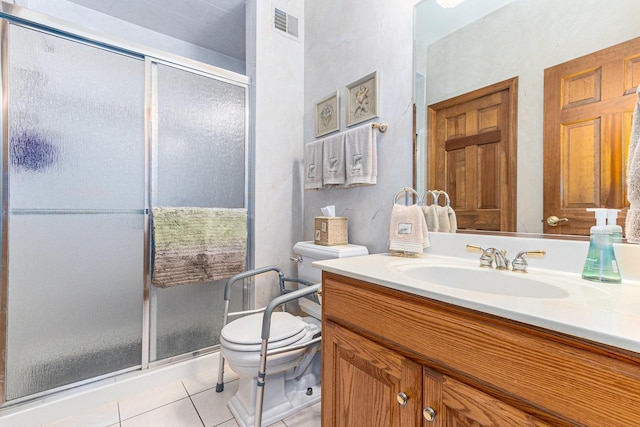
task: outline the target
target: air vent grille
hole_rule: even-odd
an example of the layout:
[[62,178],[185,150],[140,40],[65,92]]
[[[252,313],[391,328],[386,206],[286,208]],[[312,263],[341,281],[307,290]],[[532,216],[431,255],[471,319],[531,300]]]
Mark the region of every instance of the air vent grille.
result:
[[274,7],[274,12],[273,16],[274,28],[293,38],[297,39],[299,37],[298,26],[299,22],[298,18],[287,13],[280,9]]
[[287,32],[287,13],[277,8],[274,8],[274,24],[275,28],[284,32]]

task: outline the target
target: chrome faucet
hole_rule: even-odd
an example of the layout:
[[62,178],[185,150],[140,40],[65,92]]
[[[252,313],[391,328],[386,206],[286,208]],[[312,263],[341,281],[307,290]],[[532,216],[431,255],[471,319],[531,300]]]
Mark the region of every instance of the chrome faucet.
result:
[[506,250],[499,250],[495,248],[490,248],[490,250],[494,250],[493,251],[495,262],[495,268],[498,270],[508,270],[509,268],[509,262],[507,258],[506,257]]
[[509,270],[509,262],[506,257],[506,250],[499,250],[496,248],[484,248],[475,245],[467,244],[466,247],[467,251],[474,252],[481,252],[480,261],[480,266],[490,268],[494,267],[498,270]]
[[528,264],[525,256],[533,257],[537,257],[541,258],[545,256],[546,252],[543,250],[534,250],[532,251],[522,251],[517,254],[512,263],[512,270],[515,272],[521,272],[526,273]]

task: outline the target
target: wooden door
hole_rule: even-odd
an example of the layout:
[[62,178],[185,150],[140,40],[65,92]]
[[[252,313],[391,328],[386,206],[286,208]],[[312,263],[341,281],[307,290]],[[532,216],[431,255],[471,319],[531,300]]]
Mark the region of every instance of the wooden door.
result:
[[[595,224],[594,215],[585,208],[607,208],[624,209],[619,215],[618,223],[624,227],[627,207],[625,181],[628,144],[634,107],[636,99],[635,90],[640,81],[640,37],[544,70],[544,233],[588,235],[590,227]],[[547,219],[552,216],[567,220],[550,227]]]
[[429,106],[428,160],[427,186],[428,190],[443,190],[447,192],[457,216],[458,228],[463,229],[502,231],[516,231],[516,169],[517,77]]
[[534,417],[506,403],[458,381],[430,369],[425,368],[424,385],[424,398],[425,411],[431,408],[435,417],[432,422],[425,419],[424,426],[437,427],[527,427],[536,427],[551,426]]
[[[325,322],[323,326],[322,423],[323,427],[352,427],[356,426],[379,427],[421,427],[421,418],[422,369],[420,365],[388,349],[331,322]],[[404,406],[399,403],[398,396],[402,392],[408,397]]]

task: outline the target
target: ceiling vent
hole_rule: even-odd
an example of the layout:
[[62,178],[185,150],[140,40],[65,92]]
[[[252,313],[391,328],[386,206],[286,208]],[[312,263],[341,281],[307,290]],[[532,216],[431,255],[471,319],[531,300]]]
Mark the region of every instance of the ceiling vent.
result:
[[298,39],[299,36],[298,31],[298,18],[291,15],[278,8],[274,7],[273,21],[274,23],[274,29],[278,31],[295,39]]

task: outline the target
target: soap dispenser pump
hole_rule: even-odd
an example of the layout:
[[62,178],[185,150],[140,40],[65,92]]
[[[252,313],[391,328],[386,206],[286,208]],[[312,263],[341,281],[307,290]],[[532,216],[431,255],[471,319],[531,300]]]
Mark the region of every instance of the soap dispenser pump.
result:
[[617,218],[619,209],[607,209],[607,226],[611,228],[612,232],[612,243],[622,243],[622,232],[623,230],[621,226],[617,224]]
[[582,274],[582,278],[592,281],[600,282],[617,283],[621,283],[621,278],[612,244],[612,228],[606,225],[607,213],[608,209],[600,208],[590,208],[586,210],[595,212],[596,220],[596,225],[590,228],[590,243],[588,252]]

